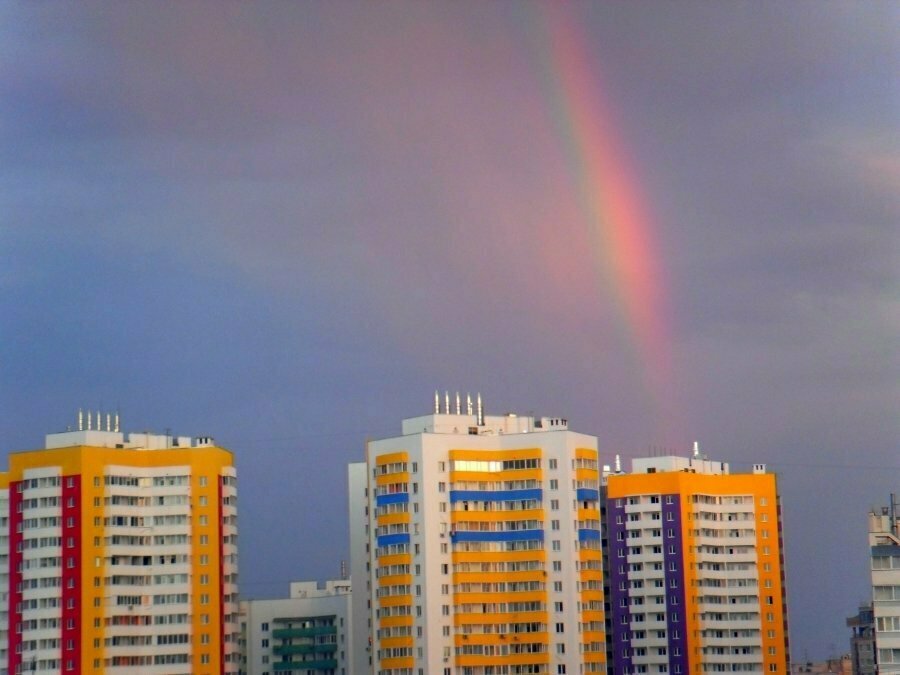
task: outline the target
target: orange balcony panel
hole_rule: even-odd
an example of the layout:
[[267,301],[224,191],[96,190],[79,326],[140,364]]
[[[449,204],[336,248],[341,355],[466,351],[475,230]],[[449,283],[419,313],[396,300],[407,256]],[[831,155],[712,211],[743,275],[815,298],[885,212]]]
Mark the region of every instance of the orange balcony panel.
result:
[[463,583],[491,583],[517,581],[545,581],[547,577],[546,571],[541,570],[525,570],[527,571],[507,572],[477,572],[455,573],[451,576],[454,584]]
[[382,617],[378,619],[379,626],[385,628],[399,626],[413,625],[414,621],[412,615],[407,615],[403,616],[398,616]]
[[412,669],[414,665],[414,657],[401,657],[399,658],[386,658],[381,660],[381,669],[398,669],[405,668]]
[[393,575],[381,577],[378,580],[379,587],[404,584],[409,585],[412,583],[412,575],[408,574],[404,574],[400,575]]
[[458,449],[450,450],[448,454],[450,460],[499,461],[518,459],[540,459],[543,455],[541,448],[521,448],[523,449],[500,450],[468,450]]
[[405,451],[397,451],[399,452],[387,453],[378,456],[375,461],[375,465],[378,466],[408,461],[409,457],[408,453]]
[[603,581],[603,574],[601,570],[581,570],[579,573],[580,580],[585,581],[592,580]]
[[534,560],[544,562],[546,559],[546,551],[542,549],[537,550],[523,551],[504,551],[486,552],[464,551],[453,551],[452,556],[452,562],[497,562],[512,561],[517,562]]
[[405,552],[404,554],[395,554],[381,557],[377,559],[378,566],[382,567],[394,565],[407,564],[411,564],[412,556]]
[[483,522],[495,522],[529,520],[536,520],[543,523],[544,517],[544,509],[530,509],[528,510],[506,511],[498,511],[456,510],[451,512],[451,523],[457,523],[462,521]]
[[375,481],[378,486],[396,483],[409,483],[409,472],[397,472],[399,473],[385,474],[381,474],[377,475]]
[[410,523],[410,514],[407,512],[401,512],[397,513],[384,514],[376,517],[376,522],[378,526],[395,524],[406,523]]
[[480,592],[474,593],[458,593],[454,594],[455,603],[462,604],[507,603],[514,602],[542,602],[546,600],[547,596],[546,591],[530,591],[528,592],[518,592],[512,593],[508,592],[484,593]]

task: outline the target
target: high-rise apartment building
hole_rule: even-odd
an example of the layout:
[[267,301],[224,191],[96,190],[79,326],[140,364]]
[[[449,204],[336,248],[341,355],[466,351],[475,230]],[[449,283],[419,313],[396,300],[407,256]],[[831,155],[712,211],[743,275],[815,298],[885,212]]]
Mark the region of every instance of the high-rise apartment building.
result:
[[900,673],[900,507],[895,496],[891,494],[889,506],[869,513],[869,541],[871,558],[872,610],[874,629],[876,672],[880,674],[889,673]]
[[730,474],[728,465],[702,458],[695,446],[694,457],[654,457],[634,460],[631,474],[616,473],[608,476],[606,510],[610,615],[610,644],[615,674],[646,673],[676,674],[730,672],[787,674],[789,664],[781,516],[775,476],[757,464],[751,474]]
[[597,438],[569,431],[566,419],[508,415],[485,417],[480,399],[462,401],[457,393],[454,407],[449,396],[435,399],[434,414],[403,420],[401,436],[368,442],[366,464],[350,466],[351,531],[363,534],[352,548],[354,593],[369,588],[366,614],[360,617],[356,635],[371,636],[371,670],[382,675],[502,675],[606,672]]
[[353,640],[351,618],[351,586],[349,580],[330,580],[322,584],[313,581],[290,582],[289,598],[247,600],[240,603],[242,634],[242,660],[241,675],[268,675],[295,673],[299,675],[354,675],[352,654],[354,650],[365,648]]
[[0,630],[6,629],[6,667],[11,674],[38,672],[85,673],[234,673],[238,669],[237,538],[236,476],[231,453],[213,445],[212,439],[119,433],[117,416],[79,415],[78,430],[47,435],[44,449],[11,454],[8,473],[0,474],[0,554],[6,562],[0,569],[9,592],[3,604]]

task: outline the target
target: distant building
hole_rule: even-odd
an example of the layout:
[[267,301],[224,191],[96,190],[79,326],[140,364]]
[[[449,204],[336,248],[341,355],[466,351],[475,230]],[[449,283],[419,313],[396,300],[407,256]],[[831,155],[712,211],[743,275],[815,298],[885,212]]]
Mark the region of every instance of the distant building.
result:
[[401,436],[368,442],[366,461],[349,469],[351,528],[351,575],[364,595],[353,602],[368,611],[359,617],[358,639],[371,639],[371,671],[383,675],[489,675],[606,673],[597,438],[570,431],[565,418],[510,414],[485,416],[480,400],[436,396],[433,414],[403,420]]
[[787,673],[789,663],[781,516],[775,476],[757,464],[751,474],[731,474],[727,464],[702,458],[695,446],[694,457],[653,457],[632,460],[632,474],[615,473],[607,477],[606,510],[612,670],[614,674],[647,673],[677,674],[726,672]]
[[791,665],[791,674],[804,674],[809,673],[815,675],[860,675],[853,670],[853,662],[851,654],[846,654],[839,657],[831,658],[821,662],[810,662]]
[[893,493],[890,498],[890,504],[879,511],[872,511],[869,515],[869,540],[871,559],[871,574],[873,601],[872,605],[874,624],[876,672],[880,674],[893,673],[900,673],[900,514],[896,497]]
[[241,621],[241,675],[273,675],[277,673],[311,675],[354,675],[352,650],[361,646],[355,644],[350,617],[351,613],[351,586],[349,581],[337,580],[320,584],[316,582],[291,582],[289,598],[241,601],[240,605]]
[[875,675],[876,671],[875,658],[875,626],[873,610],[871,604],[860,605],[858,613],[854,616],[847,618],[846,623],[852,630],[850,656],[852,664],[852,671],[854,675]]
[[11,454],[8,472],[0,474],[0,546],[3,563],[0,580],[5,595],[0,620],[6,652],[5,672],[12,674],[36,672],[210,674],[238,672],[237,535],[236,475],[231,452],[215,446],[212,439],[118,432],[118,416],[81,414],[77,430],[47,435],[44,449]]

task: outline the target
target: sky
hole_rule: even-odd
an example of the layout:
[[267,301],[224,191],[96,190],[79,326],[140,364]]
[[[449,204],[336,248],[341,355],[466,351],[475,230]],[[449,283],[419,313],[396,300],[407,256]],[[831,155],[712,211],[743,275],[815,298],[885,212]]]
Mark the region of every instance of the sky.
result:
[[288,580],[337,577],[347,552],[346,464],[363,459],[365,439],[399,435],[401,419],[430,412],[435,389],[483,394],[486,411],[566,416],[573,430],[597,435],[604,462],[662,451],[688,453],[692,444],[741,470],[761,461],[777,472],[783,501],[792,646],[794,660],[827,656],[850,648],[844,621],[868,595],[866,512],[900,490],[900,228],[900,5],[893,3],[658,2],[514,3],[2,3],[0,14],[0,452],[40,448],[45,434],[74,424],[78,407],[121,411],[124,429],[212,436],[235,453],[240,479],[241,593],[252,598],[286,594]]

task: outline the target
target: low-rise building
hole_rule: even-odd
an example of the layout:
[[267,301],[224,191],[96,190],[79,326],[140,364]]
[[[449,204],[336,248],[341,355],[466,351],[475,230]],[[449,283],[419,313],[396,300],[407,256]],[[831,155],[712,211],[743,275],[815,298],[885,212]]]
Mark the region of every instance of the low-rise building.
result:
[[291,582],[289,598],[249,600],[240,602],[241,634],[241,674],[246,675],[271,675],[285,673],[352,675],[351,656],[354,645],[350,618],[351,608],[351,586],[348,580],[333,580],[322,583],[313,581]]

